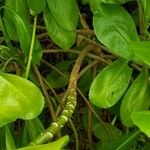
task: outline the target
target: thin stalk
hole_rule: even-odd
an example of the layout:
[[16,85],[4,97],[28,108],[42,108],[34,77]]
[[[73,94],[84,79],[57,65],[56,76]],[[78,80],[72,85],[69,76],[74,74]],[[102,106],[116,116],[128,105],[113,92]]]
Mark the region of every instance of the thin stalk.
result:
[[76,106],[77,96],[76,90],[78,78],[78,75],[80,67],[86,55],[93,47],[89,46],[87,46],[81,51],[76,61],[71,73],[69,82],[68,89],[67,102],[61,114],[57,119],[56,121],[51,124],[47,130],[46,130],[30,143],[32,145],[36,145],[44,143],[48,141],[57,133],[59,129],[61,129],[70,118],[72,115]]
[[54,96],[57,101],[59,100],[59,98],[55,91],[44,77],[42,77],[43,80],[48,87],[50,89]]
[[72,127],[73,133],[74,131],[75,138],[75,142],[76,146],[75,150],[79,150],[79,140],[77,132],[74,124],[72,120],[70,119],[69,118],[69,122]]
[[139,23],[140,35],[144,35],[144,29],[145,31],[144,27],[145,29],[144,25],[144,22],[143,17],[144,19],[143,11],[140,0],[137,0],[138,7],[138,11]]
[[79,77],[80,79],[81,77],[82,75],[83,77],[83,73],[84,75],[86,71],[87,73],[87,69],[88,70],[100,62],[99,60],[95,60],[92,62],[83,69],[82,70],[81,72],[80,70]]
[[79,93],[87,105],[89,109],[90,109],[93,114],[98,120],[103,127],[108,138],[110,142],[112,141],[112,137],[110,131],[109,132],[109,128],[106,127],[103,121],[95,111],[93,107],[92,106],[89,101],[84,95],[81,91],[81,90],[77,88],[78,93]]
[[26,68],[25,77],[27,79],[29,75],[31,65],[33,52],[35,40],[36,29],[37,21],[37,14],[34,18],[34,22],[32,34],[31,44],[30,47],[28,59]]
[[[71,49],[67,51],[66,51],[62,49],[47,49],[42,51],[44,52],[42,53],[70,53],[79,54],[80,52],[80,51],[72,49]],[[106,60],[105,59],[100,57],[100,56],[95,55],[91,53],[89,53],[88,52],[87,57],[100,60],[101,61],[107,64],[111,63],[110,62]]]
[[90,109],[88,109],[88,131],[87,129],[88,134],[88,138],[89,144],[91,148],[91,149],[92,150],[94,149],[91,147],[93,142],[92,139],[92,133],[91,135],[92,131],[91,132],[92,128],[92,113]]
[[6,68],[11,61],[16,60],[16,58],[9,58],[4,64],[1,70],[4,72]]
[[53,106],[50,99],[46,89],[45,86],[44,82],[43,81],[42,77],[37,67],[36,66],[32,66],[34,67],[34,71],[36,76],[37,77],[41,87],[43,94],[45,97],[46,102],[49,109],[49,111],[51,115],[53,121],[57,120],[56,119],[55,110],[54,112]]

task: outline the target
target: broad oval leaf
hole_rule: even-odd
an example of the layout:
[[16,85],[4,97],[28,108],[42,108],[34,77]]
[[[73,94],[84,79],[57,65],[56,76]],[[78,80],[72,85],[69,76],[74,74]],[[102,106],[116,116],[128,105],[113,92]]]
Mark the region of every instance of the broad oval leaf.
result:
[[67,30],[71,31],[76,29],[77,23],[78,23],[79,11],[78,6],[76,0],[47,0],[48,5],[49,9],[49,10],[51,13],[51,15],[58,25],[64,29]]
[[108,66],[101,72],[99,74],[93,82],[90,88],[89,97],[91,102],[97,106],[98,107],[103,108],[107,108],[112,106],[117,103],[118,99],[119,100],[126,90],[128,86],[130,80],[132,69],[128,67],[128,63],[127,60],[121,58],[121,59],[118,60],[114,62]]
[[44,18],[44,19],[48,34],[57,45],[64,49],[68,49],[69,48],[74,44],[76,35],[76,31],[75,29],[73,30],[67,30],[63,28],[63,27],[59,25],[55,18],[53,16],[49,8],[47,7],[46,6],[43,12]]
[[150,50],[149,52],[150,46],[150,42],[148,41],[141,41],[137,42],[133,42],[129,43],[129,47],[132,51],[136,58],[140,59],[141,61],[142,62],[146,64],[150,65]]
[[103,125],[99,123],[97,123],[93,125],[92,130],[94,135],[103,142],[110,142],[110,140],[107,134],[105,129],[105,128],[108,130],[109,134],[111,135],[111,139],[114,140],[121,136],[122,133],[121,130],[120,130],[116,127],[108,123],[104,123],[105,127],[104,129]]
[[27,0],[27,5],[28,3],[29,9],[30,7],[32,11],[36,13],[40,13],[44,8],[46,3],[46,0]]
[[129,43],[132,41],[139,41],[139,38],[136,31],[135,25],[132,18],[131,17],[124,8],[118,5],[108,4],[101,3],[99,8],[99,12],[94,15],[93,23],[94,27],[94,32],[95,30],[96,35],[100,42],[110,49],[110,51],[116,54],[125,58],[131,59],[135,59],[132,53],[128,47],[128,43]]
[[26,147],[24,148],[20,148],[16,150],[59,150],[63,149],[63,148],[69,141],[69,136],[67,135],[63,137],[54,142],[47,144],[32,146]]
[[[18,41],[18,37],[16,33],[16,30],[13,29],[15,29],[15,25],[13,21],[10,16],[11,16],[11,12],[9,10],[5,9],[4,12],[5,23],[5,27],[7,31],[7,33],[9,36],[11,40],[13,40]],[[8,6],[12,8],[16,6],[15,5],[14,0],[5,0],[5,6]],[[25,10],[24,8],[23,12]]]
[[138,112],[133,112],[131,116],[131,118],[134,124],[139,127],[141,131],[145,133],[149,138],[150,136],[150,111],[140,111]]
[[146,68],[144,68],[140,74],[135,80],[130,87],[124,97],[121,104],[120,113],[121,120],[124,125],[128,127],[131,127],[135,125],[132,122],[131,118],[130,118],[132,113],[135,112],[142,110],[144,110],[148,108],[150,104],[149,92],[148,83],[148,72]]
[[129,150],[135,142],[136,142],[138,137],[140,133],[140,131],[136,131],[132,132],[128,134],[123,135],[117,139],[110,143],[111,142],[107,143],[103,143],[103,144],[99,146],[98,150]]
[[[31,41],[31,31],[29,19],[27,8],[26,0],[13,0],[13,2],[11,3],[6,3],[7,5],[6,4],[4,8],[4,12],[7,15],[5,21],[5,25],[9,36],[11,40],[19,41],[20,43],[20,45],[25,55],[26,56],[28,57]],[[42,55],[42,51],[41,46],[38,40],[36,39],[35,41],[33,53],[33,57],[32,59],[33,63],[38,64],[40,61]],[[16,32],[13,32],[14,31]]]
[[0,104],[1,108],[0,115],[0,127],[10,122],[14,121],[18,118],[25,119],[29,120],[34,118],[38,115],[39,115],[42,110],[44,106],[44,99],[40,90],[31,82],[25,79],[18,76],[4,73],[0,72]]

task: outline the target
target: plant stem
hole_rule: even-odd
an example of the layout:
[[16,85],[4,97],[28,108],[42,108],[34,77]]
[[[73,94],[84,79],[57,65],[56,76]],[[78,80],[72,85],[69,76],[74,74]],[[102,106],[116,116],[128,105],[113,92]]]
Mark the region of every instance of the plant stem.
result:
[[[72,49],[70,49],[67,51],[66,51],[62,49],[47,49],[42,51],[44,52],[42,53],[70,53],[79,54],[80,52],[80,51]],[[105,59],[100,57],[100,56],[95,55],[91,53],[88,53],[87,56],[88,57],[95,59],[97,59],[107,64],[110,64],[110,62],[106,60]]]
[[143,12],[140,0],[137,0],[138,8],[139,24],[140,34],[140,35],[144,35],[144,22],[143,17],[144,19],[143,15],[144,17]]
[[28,59],[26,68],[25,77],[27,79],[29,75],[31,64],[32,60],[32,56],[34,47],[35,39],[36,30],[37,20],[37,14],[34,18],[34,22],[32,34],[31,44],[30,47]]
[[[92,107],[92,106],[89,101],[88,101],[84,95],[78,88],[77,86],[77,88],[78,92],[84,100],[91,111],[94,115],[99,121],[102,125],[110,141],[112,141],[112,139],[108,128],[104,126],[106,125],[104,123],[101,119],[96,113]],[[54,66],[53,66],[47,62],[43,60],[41,61],[46,64],[51,68],[53,69],[68,81],[69,79],[58,69]],[[83,74],[84,72],[85,74],[85,69],[87,72],[87,69],[86,68],[90,69],[93,65],[94,63],[95,65],[96,60],[95,60],[86,67],[82,70],[84,70],[83,72],[81,71],[78,75],[78,80]],[[61,101],[62,105],[64,103],[67,98],[68,90],[67,91],[64,96],[62,100]],[[56,114],[60,114],[59,113],[61,109],[61,107],[58,107],[57,112],[56,110]],[[108,64],[108,63],[106,60],[107,64]]]
[[57,120],[56,119],[56,116],[52,105],[51,101],[47,92],[44,84],[43,81],[42,77],[37,67],[35,66],[33,66],[34,71],[36,76],[37,77],[41,87],[43,94],[45,97],[46,102],[50,113],[53,121]]
[[69,121],[69,122],[71,126],[75,136],[75,140],[76,146],[75,150],[79,150],[79,140],[77,132],[74,124],[70,118]]
[[76,106],[76,98],[77,100],[76,87],[78,78],[78,74],[80,69],[80,67],[86,55],[93,47],[89,46],[87,46],[81,51],[76,61],[71,73],[68,88],[67,102],[64,109],[61,114],[57,119],[57,120],[50,125],[50,127],[41,134],[34,140],[29,144],[34,145],[36,145],[44,143],[50,140],[58,131],[58,130],[62,128],[71,116]]

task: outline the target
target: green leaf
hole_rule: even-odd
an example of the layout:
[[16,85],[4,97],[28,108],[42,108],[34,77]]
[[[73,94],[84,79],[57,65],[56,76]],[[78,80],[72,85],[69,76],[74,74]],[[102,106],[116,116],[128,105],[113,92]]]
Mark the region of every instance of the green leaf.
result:
[[129,47],[132,51],[136,58],[140,59],[143,63],[150,65],[150,50],[149,52],[150,46],[150,41],[140,41],[138,42],[133,42],[129,43]]
[[132,132],[128,134],[126,134],[122,136],[110,143],[111,142],[107,143],[103,143],[103,144],[99,146],[98,150],[129,150],[136,141],[140,133],[139,131],[134,131],[136,132]]
[[81,0],[82,4],[84,5],[88,4],[89,0]]
[[78,82],[78,86],[80,90],[84,93],[89,91],[90,86],[93,80],[93,74],[92,69],[90,69],[86,71],[83,75],[83,77],[82,75]]
[[69,79],[70,72],[69,74],[70,68],[71,66],[74,61],[68,61],[70,60],[66,61],[60,62],[55,65],[56,68],[63,73],[66,77],[67,78],[65,78],[56,71],[54,70],[51,71],[46,78],[46,79],[51,86],[53,88],[54,88],[58,89],[63,87],[67,85],[68,84],[68,80],[66,79]]
[[135,112],[142,110],[148,109],[149,105],[150,105],[149,96],[148,79],[148,72],[146,68],[144,68],[140,74],[134,81],[128,90],[123,99],[122,102],[120,110],[120,114],[121,120],[124,125],[128,127],[131,127],[135,125],[132,122],[131,118],[130,118],[132,113]]
[[131,118],[134,124],[139,127],[141,131],[145,133],[149,138],[150,136],[150,111],[140,111],[138,112],[134,112],[131,114]]
[[39,145],[27,147],[18,149],[16,150],[59,150],[63,148],[69,141],[69,136],[65,136],[56,141],[48,144]]
[[0,72],[0,104],[1,108],[0,115],[0,127],[10,122],[14,121],[18,118],[25,119],[27,120],[32,119],[39,115],[42,110],[44,106],[44,98],[42,95],[41,91],[31,82],[25,79],[18,76],[4,73]]
[[118,60],[112,63],[108,66],[101,72],[99,74],[93,82],[90,88],[89,97],[91,102],[97,106],[98,107],[103,108],[107,108],[112,106],[117,103],[119,99],[120,99],[126,90],[128,86],[130,80],[132,69],[128,67],[128,64],[126,60],[121,58],[121,59]]
[[112,140],[114,140],[120,136],[121,136],[122,133],[121,130],[120,130],[114,126],[108,123],[103,124],[105,125],[105,127],[105,128],[104,128],[102,124],[98,123],[94,124],[92,128],[93,134],[103,142],[105,141],[106,142],[110,142],[110,138],[109,140],[107,133],[106,135],[106,130],[105,130],[106,127],[107,129],[108,130],[110,135],[111,135]]
[[21,132],[18,138],[18,145],[19,147],[23,147],[27,145],[30,141],[30,136],[29,138],[28,130],[26,124],[24,124],[21,129]]
[[101,2],[108,3],[117,4],[121,4],[125,3],[129,1],[133,1],[131,0],[100,0]]
[[150,146],[150,142],[149,144],[147,144],[140,150],[149,150]]
[[31,120],[26,120],[26,124],[28,132],[30,138],[30,142],[31,141],[35,138],[41,133],[44,131],[44,128],[42,123],[38,117],[36,118],[35,118]]
[[131,17],[123,7],[117,5],[111,4],[107,4],[101,3],[100,7],[99,8],[99,12],[94,15],[93,26],[94,24],[94,30],[99,41],[103,44],[110,49],[110,51],[116,54],[125,58],[131,59],[135,59],[132,53],[128,47],[128,43],[132,42],[133,41],[139,41],[139,38],[136,31],[135,25],[132,18]]
[[[9,3],[4,7],[4,13],[8,14],[6,17],[5,21],[5,25],[9,36],[11,40],[19,41],[22,49],[26,57],[28,57],[29,49],[30,49],[31,39],[31,31],[29,19],[27,8],[26,0],[13,0],[13,4]],[[37,39],[36,40],[34,46],[33,54],[33,58],[32,59],[33,63],[38,64],[40,61],[42,55],[42,51],[41,46]],[[15,33],[11,33],[14,32],[15,30]]]
[[13,138],[12,137],[8,127],[6,126],[5,125],[5,129],[6,143],[6,149],[9,150],[15,150],[16,149]]
[[95,13],[98,11],[100,3],[103,2],[104,3],[117,4],[123,4],[129,1],[133,1],[131,0],[89,0],[89,2],[92,12]]
[[[47,7],[46,6],[43,12],[44,18],[44,19],[48,34],[55,43],[59,46],[64,49],[68,49],[69,48],[74,44],[76,35],[76,31],[75,29],[73,30],[67,30],[65,29],[61,26],[60,26],[52,14],[49,8]],[[61,15],[63,15],[62,13]]]
[[27,5],[28,3],[29,8],[31,8],[31,10],[35,13],[39,13],[44,9],[46,2],[46,0],[27,0]]
[[[15,40],[13,41],[18,41],[18,37],[16,33],[16,30],[13,29],[15,29],[15,25],[12,19],[11,18],[11,12],[5,8],[4,11],[5,25],[6,31],[7,29],[7,34],[9,35],[10,39]],[[15,5],[14,0],[5,0],[5,6],[8,6],[12,8],[16,6]]]
[[79,13],[78,5],[77,4],[76,0],[47,0],[48,6],[52,16],[58,25],[64,29],[67,30],[71,31],[76,29],[78,21]]

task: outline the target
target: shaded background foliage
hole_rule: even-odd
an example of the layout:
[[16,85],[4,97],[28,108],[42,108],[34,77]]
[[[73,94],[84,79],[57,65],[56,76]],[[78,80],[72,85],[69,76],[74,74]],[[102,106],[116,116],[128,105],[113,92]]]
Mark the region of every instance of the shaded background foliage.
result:
[[[59,149],[68,143],[66,147],[70,149],[119,150],[125,150],[129,149],[136,150],[144,150],[150,148],[149,143],[150,129],[148,121],[150,122],[149,104],[149,71],[150,57],[149,53],[150,43],[149,23],[150,19],[150,1],[148,0],[85,0],[64,0],[60,1],[56,0],[39,1],[39,3],[33,0],[21,1],[16,0],[16,4],[11,0],[0,0],[0,7],[7,3],[10,6],[0,10],[1,15],[0,42],[0,63],[1,71],[8,74],[0,73],[0,84],[7,83],[9,89],[18,89],[20,95],[25,97],[33,103],[26,107],[19,99],[16,91],[10,90],[13,98],[17,97],[18,103],[22,108],[23,113],[27,115],[32,114],[30,117],[19,116],[16,110],[13,114],[3,114],[1,122],[7,126],[0,128],[0,149],[14,149],[13,147],[20,149],[33,149],[33,147],[20,148],[26,146],[40,135],[47,132],[46,129],[50,126],[49,134],[53,134],[53,125],[51,124],[54,120],[59,125],[58,121],[64,109],[71,113],[62,116],[71,117],[63,128],[57,132],[53,139],[57,143],[43,144],[45,139],[34,149]],[[77,90],[77,104],[75,110],[71,108],[67,107],[67,91],[72,83],[69,79],[72,73],[78,57],[82,57],[83,61],[75,82],[79,79],[77,86],[78,87],[72,90]],[[33,41],[33,30],[36,25],[36,35]],[[44,97],[32,98],[35,95],[41,95],[41,91]],[[30,50],[33,50],[31,62],[29,61],[30,55]],[[86,52],[79,56],[86,49],[90,49],[90,52]],[[27,69],[28,62],[31,63],[31,68]],[[45,99],[45,106],[43,106],[43,98]],[[31,48],[32,40],[35,45]],[[31,91],[27,83],[32,86]],[[22,77],[28,78],[31,82],[28,81]],[[30,90],[31,97],[29,93],[26,89]],[[11,79],[12,74],[16,74]],[[4,92],[8,95],[8,90]],[[9,100],[7,104],[9,107]],[[86,56],[83,60],[84,55]]]

